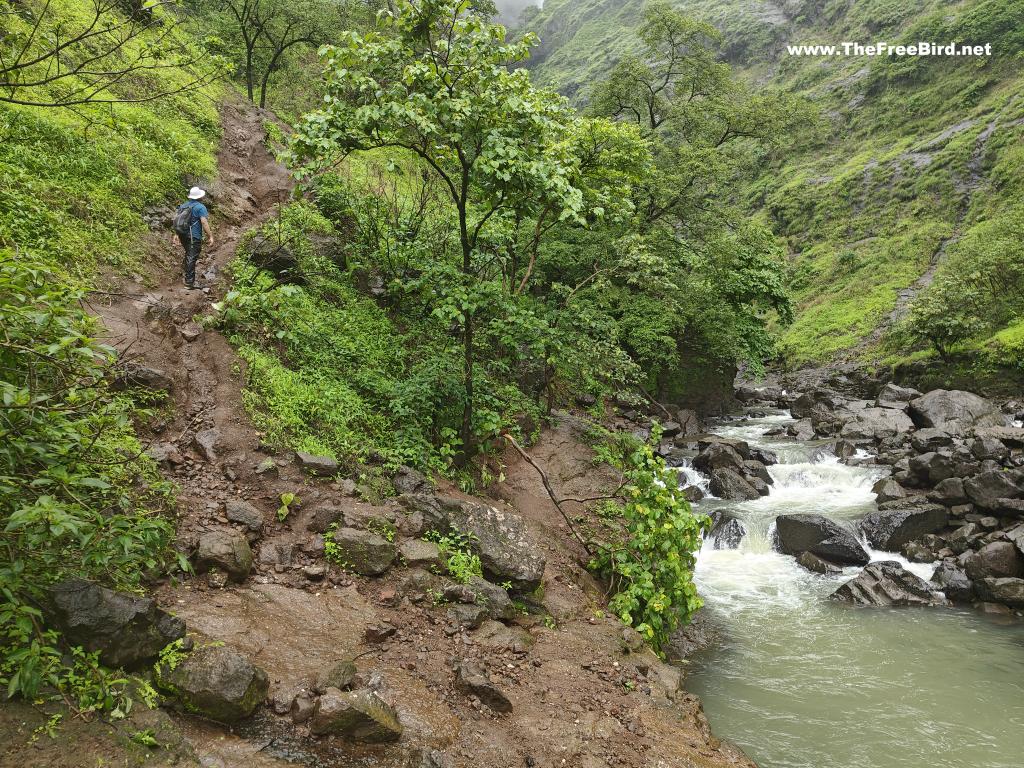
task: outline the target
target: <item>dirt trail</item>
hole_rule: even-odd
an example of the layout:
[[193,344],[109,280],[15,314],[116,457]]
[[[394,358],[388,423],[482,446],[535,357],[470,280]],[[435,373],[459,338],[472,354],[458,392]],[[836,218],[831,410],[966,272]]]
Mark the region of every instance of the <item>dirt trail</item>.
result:
[[[112,289],[107,302],[92,305],[108,329],[108,341],[139,364],[161,370],[172,383],[165,414],[142,429],[164,473],[178,485],[179,546],[187,550],[207,531],[230,526],[224,502],[240,498],[257,507],[264,523],[248,533],[255,555],[253,571],[243,584],[219,584],[204,576],[162,586],[156,595],[164,606],[184,618],[191,632],[226,643],[251,656],[270,675],[272,704],[235,731],[178,714],[174,719],[208,768],[273,768],[297,762],[310,766],[379,766],[385,768],[640,767],[690,768],[753,767],[742,754],[713,738],[698,701],[679,688],[680,675],[648,652],[624,654],[621,623],[598,612],[603,595],[581,564],[582,554],[545,495],[534,469],[509,455],[505,482],[488,503],[523,514],[535,543],[548,557],[542,594],[533,598],[536,610],[505,623],[488,621],[472,632],[453,624],[445,607],[415,594],[409,569],[398,566],[376,580],[325,567],[323,538],[312,524],[316,511],[340,510],[348,526],[372,518],[401,519],[394,500],[377,507],[358,497],[351,480],[324,481],[303,475],[288,454],[274,454],[248,419],[242,403],[243,367],[229,344],[217,331],[203,330],[194,322],[224,290],[223,272],[244,232],[265,220],[290,192],[289,176],[265,148],[264,113],[231,102],[224,107],[219,180],[210,186],[216,247],[200,261],[199,273],[209,292],[186,291],[181,284],[178,248],[171,249],[163,232],[152,235],[149,286],[130,282]],[[406,729],[401,741],[393,746],[356,746],[329,738],[314,739],[286,715],[291,699],[334,662],[357,655],[360,679],[395,706]],[[591,453],[576,422],[566,417],[535,449],[559,489],[585,495],[608,480],[593,476]],[[513,713],[499,716],[455,688],[453,666],[463,658],[479,661],[514,703]],[[297,493],[302,504],[282,522],[274,513],[283,492]],[[379,625],[395,628],[383,643],[366,634]],[[438,491],[458,495],[458,490],[442,484]]]

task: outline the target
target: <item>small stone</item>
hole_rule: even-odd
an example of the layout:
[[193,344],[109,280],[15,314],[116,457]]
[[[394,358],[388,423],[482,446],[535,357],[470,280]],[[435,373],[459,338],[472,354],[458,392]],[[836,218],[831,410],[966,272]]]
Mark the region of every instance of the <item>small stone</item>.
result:
[[311,733],[318,735],[331,733],[357,742],[376,743],[394,741],[401,737],[403,729],[394,710],[375,693],[368,690],[345,692],[330,687],[318,701],[310,725]]
[[357,668],[354,662],[350,660],[343,660],[327,668],[318,672],[313,683],[313,689],[319,693],[323,693],[332,688],[343,690],[351,686],[357,674]]
[[308,580],[315,581],[321,581],[325,578],[327,571],[326,567],[320,564],[314,564],[303,567],[303,573]]
[[192,320],[179,328],[179,332],[184,340],[190,343],[195,341],[199,338],[203,331],[202,327],[197,323]]
[[248,530],[256,532],[262,530],[264,523],[263,513],[252,504],[242,500],[230,500],[225,503],[225,516],[229,521],[239,523],[245,526]]
[[429,568],[442,565],[439,548],[436,543],[419,539],[412,539],[402,542],[399,548],[399,554],[409,567],[418,567]]
[[267,458],[255,465],[254,472],[258,475],[272,475],[276,476],[278,473],[278,467],[273,458]]
[[207,532],[200,536],[194,559],[196,573],[203,573],[215,568],[225,572],[233,581],[240,582],[246,578],[251,570],[253,557],[251,549],[244,535],[234,529],[223,529]]
[[193,445],[201,456],[208,462],[214,462],[217,458],[216,451],[220,438],[218,430],[211,428],[196,433],[193,439]]
[[323,477],[336,475],[340,469],[339,464],[335,459],[324,456],[319,456],[300,451],[296,451],[296,463],[303,469],[313,475]]
[[363,638],[365,643],[372,644],[380,644],[395,634],[396,630],[394,626],[387,624],[378,624],[368,626],[364,631]]
[[456,673],[456,686],[465,693],[475,696],[484,704],[494,711],[502,713],[510,713],[513,708],[512,703],[505,694],[492,683],[482,667],[470,661],[464,661],[457,666]]
[[167,664],[159,664],[156,671],[158,685],[173,694],[188,710],[222,722],[234,722],[249,716],[265,700],[269,687],[269,680],[265,671],[254,665],[243,655],[227,647],[219,645],[199,646],[172,668]]
[[398,555],[394,545],[375,533],[351,528],[339,528],[334,534],[333,539],[336,545],[339,556],[349,568],[362,575],[378,575],[386,572]]
[[305,723],[312,717],[315,710],[315,701],[306,694],[299,694],[293,699],[290,709],[290,715],[293,723],[298,724]]

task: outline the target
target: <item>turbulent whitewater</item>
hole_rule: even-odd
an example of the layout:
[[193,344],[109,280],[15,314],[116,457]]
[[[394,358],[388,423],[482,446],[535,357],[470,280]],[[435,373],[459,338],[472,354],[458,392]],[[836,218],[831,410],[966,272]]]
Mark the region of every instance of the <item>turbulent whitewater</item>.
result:
[[[1024,624],[1016,619],[988,617],[967,609],[868,609],[833,603],[827,596],[860,569],[847,567],[841,576],[827,577],[810,573],[771,548],[771,528],[777,514],[816,513],[851,523],[875,508],[871,486],[882,474],[868,466],[848,466],[816,449],[822,444],[765,437],[765,432],[791,421],[787,413],[724,423],[714,432],[774,451],[780,463],[769,468],[774,482],[769,496],[747,502],[728,502],[710,498],[697,505],[704,512],[727,508],[742,520],[748,532],[737,550],[714,550],[707,544],[698,557],[697,581],[712,621],[721,631],[721,642],[693,659],[687,687],[700,696],[716,733],[742,746],[762,768],[1018,768],[1024,765]],[[910,563],[897,555],[869,550],[873,560],[896,560],[923,578],[929,578],[934,566]],[[682,468],[688,480],[707,487],[694,469]]]

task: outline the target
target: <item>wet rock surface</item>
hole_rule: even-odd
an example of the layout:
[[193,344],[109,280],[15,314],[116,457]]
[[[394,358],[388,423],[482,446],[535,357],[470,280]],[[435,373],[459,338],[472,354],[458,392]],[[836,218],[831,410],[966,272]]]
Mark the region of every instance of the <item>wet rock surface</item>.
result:
[[160,687],[171,695],[189,712],[194,712],[221,722],[230,723],[248,717],[263,703],[269,689],[269,680],[265,671],[255,665],[244,655],[228,647],[214,644],[200,646],[181,659],[162,663],[157,670],[157,681]]
[[855,578],[839,587],[832,596],[835,600],[868,606],[887,607],[910,606],[929,606],[942,603],[942,599],[927,582],[905,569],[895,561],[869,563]]
[[832,563],[846,565],[866,565],[870,559],[852,531],[821,515],[805,514],[783,515],[776,518],[776,541],[778,550],[783,553],[795,556],[808,552]]
[[133,668],[156,658],[162,649],[170,643],[185,636],[185,623],[159,608],[153,599],[112,590],[82,579],[69,579],[54,585],[48,590],[46,610],[47,617],[69,643],[80,645],[88,651],[99,651],[101,660],[106,666]]

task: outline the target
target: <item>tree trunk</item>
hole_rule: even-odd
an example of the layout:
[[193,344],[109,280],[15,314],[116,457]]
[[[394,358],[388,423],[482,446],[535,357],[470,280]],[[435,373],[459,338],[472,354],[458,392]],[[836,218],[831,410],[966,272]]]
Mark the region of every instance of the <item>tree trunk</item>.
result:
[[[473,455],[473,437],[472,426],[474,389],[473,384],[473,373],[474,361],[473,340],[474,318],[468,309],[465,314],[463,341],[464,347],[464,393],[465,397],[461,430],[461,436],[463,447],[463,463]],[[466,198],[468,190],[468,178],[466,173],[463,173],[463,194],[458,206],[460,230],[460,238],[463,254],[462,271],[467,280],[468,285],[471,269],[472,246],[468,231]]]

